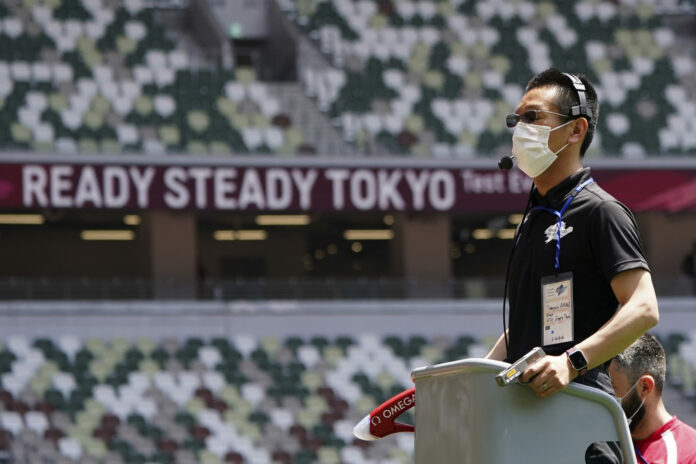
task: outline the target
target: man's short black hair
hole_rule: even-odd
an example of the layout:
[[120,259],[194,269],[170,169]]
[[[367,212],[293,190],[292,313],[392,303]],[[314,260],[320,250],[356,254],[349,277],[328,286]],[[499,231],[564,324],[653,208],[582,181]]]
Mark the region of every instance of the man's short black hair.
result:
[[623,352],[615,357],[614,361],[619,369],[626,374],[630,383],[634,384],[641,376],[646,374],[651,375],[654,379],[657,390],[662,394],[666,373],[666,361],[665,352],[662,346],[657,339],[653,335],[646,333],[639,338]]
[[[577,92],[570,79],[570,78],[557,69],[553,68],[549,68],[535,76],[530,80],[526,87],[525,92],[535,88],[551,86],[557,89],[556,101],[554,102],[558,109],[559,113],[570,115],[570,111],[572,107],[580,104]],[[596,92],[586,76],[582,74],[571,73],[580,79],[585,87],[585,94],[588,107],[593,117],[579,116],[587,118],[588,124],[588,128],[580,150],[580,155],[583,156],[592,141],[596,126],[599,114],[599,106]]]

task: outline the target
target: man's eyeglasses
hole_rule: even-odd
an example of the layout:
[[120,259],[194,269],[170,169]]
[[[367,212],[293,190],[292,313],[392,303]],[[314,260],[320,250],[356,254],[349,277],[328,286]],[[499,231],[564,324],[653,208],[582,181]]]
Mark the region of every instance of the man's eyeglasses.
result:
[[514,113],[506,116],[506,124],[508,128],[514,128],[520,121],[524,123],[530,124],[535,122],[538,118],[538,113],[548,113],[558,115],[567,118],[570,116],[546,110],[528,110],[518,115]]

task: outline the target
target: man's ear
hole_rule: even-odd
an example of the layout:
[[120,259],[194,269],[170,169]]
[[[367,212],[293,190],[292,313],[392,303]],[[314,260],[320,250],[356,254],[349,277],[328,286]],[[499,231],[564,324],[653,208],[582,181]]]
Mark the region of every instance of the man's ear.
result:
[[568,141],[569,144],[581,143],[584,138],[588,128],[588,122],[586,118],[582,117],[576,119],[572,127],[572,131]]
[[655,380],[651,375],[645,374],[640,379],[637,388],[641,397],[644,398],[652,392],[654,391],[655,387]]

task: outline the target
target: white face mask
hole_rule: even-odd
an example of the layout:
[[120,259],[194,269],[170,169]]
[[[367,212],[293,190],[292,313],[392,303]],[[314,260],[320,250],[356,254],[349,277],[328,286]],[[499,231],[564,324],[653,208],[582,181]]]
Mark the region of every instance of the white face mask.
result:
[[[628,391],[623,395],[617,398],[622,405],[623,407],[623,401],[637,385],[640,381],[642,379],[638,379]],[[640,405],[636,409],[631,416],[627,418],[627,422],[630,427],[632,420],[635,416],[640,410],[643,406],[645,401],[645,397],[641,401]]]
[[563,150],[568,144],[565,145],[555,152],[551,151],[548,145],[549,136],[552,131],[565,126],[574,121],[572,120],[552,129],[548,126],[531,124],[520,122],[517,123],[512,138],[513,143],[512,152],[517,162],[520,169],[531,178],[535,178],[541,174],[554,162],[557,157],[557,153]]

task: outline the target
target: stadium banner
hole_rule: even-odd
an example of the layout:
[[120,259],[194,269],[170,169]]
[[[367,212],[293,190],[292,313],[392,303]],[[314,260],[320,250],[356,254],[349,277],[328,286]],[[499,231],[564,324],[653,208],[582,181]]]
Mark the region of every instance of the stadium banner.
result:
[[[366,211],[443,212],[496,211],[515,211],[523,209],[531,182],[520,170],[502,171],[496,169],[408,166],[326,166],[218,165],[104,164],[17,163],[0,165],[0,209],[71,209],[143,209],[314,212]],[[605,189],[634,210],[654,210],[669,211],[696,210],[696,169],[605,169],[592,169],[595,180]]]

